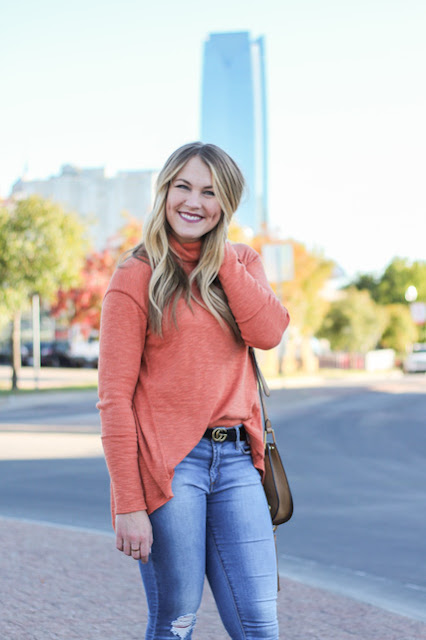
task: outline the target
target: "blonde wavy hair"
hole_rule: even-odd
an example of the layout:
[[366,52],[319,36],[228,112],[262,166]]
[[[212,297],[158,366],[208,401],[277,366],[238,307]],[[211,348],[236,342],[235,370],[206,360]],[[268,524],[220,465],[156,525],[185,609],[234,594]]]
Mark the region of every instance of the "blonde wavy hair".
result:
[[[237,164],[221,149],[215,145],[196,142],[179,147],[167,160],[157,179],[154,206],[144,226],[144,241],[132,250],[132,255],[141,259],[148,259],[152,270],[149,288],[149,318],[152,330],[162,336],[162,325],[165,312],[171,309],[173,320],[176,324],[176,305],[182,295],[190,307],[193,301],[205,308],[222,324],[227,323],[239,341],[241,339],[239,330],[217,276],[224,257],[224,247],[231,219],[240,202],[245,184],[243,176]],[[188,277],[169,243],[169,236],[172,232],[166,217],[166,203],[169,187],[176,176],[191,158],[198,156],[211,171],[213,189],[222,211],[218,224],[210,231],[202,237],[202,245],[199,262]],[[195,281],[201,296],[201,300],[193,295],[192,286]]]

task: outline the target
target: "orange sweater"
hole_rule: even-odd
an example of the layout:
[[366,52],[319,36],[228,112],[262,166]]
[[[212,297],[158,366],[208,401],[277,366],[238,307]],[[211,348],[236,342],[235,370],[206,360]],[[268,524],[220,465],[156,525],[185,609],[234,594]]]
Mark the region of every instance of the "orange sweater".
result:
[[[99,371],[99,400],[102,428],[102,440],[111,481],[112,515],[114,524],[116,513],[125,513],[147,509],[149,514],[173,497],[171,485],[175,467],[198,443],[207,427],[228,426],[243,423],[250,436],[253,461],[258,470],[263,472],[263,440],[261,416],[254,372],[247,345],[267,350],[278,344],[289,321],[288,314],[276,298],[268,283],[258,254],[248,246],[226,242],[224,261],[219,272],[219,278],[245,344],[238,344],[227,324],[224,328],[209,312],[193,301],[191,310],[182,298],[177,305],[177,327],[172,323],[163,323],[163,338],[152,332],[148,320],[148,287],[151,274],[151,266],[136,258],[131,258],[115,271],[104,299],[101,323]],[[180,244],[172,237],[171,242],[181,258],[185,272],[190,273],[199,259],[201,242]]]

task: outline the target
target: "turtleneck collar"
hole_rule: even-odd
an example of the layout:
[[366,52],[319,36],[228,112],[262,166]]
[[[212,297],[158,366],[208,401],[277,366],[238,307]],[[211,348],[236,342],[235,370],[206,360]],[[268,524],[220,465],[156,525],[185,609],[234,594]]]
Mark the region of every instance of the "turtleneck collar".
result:
[[194,242],[190,242],[182,243],[176,239],[171,233],[168,238],[170,245],[180,258],[184,262],[193,263],[197,263],[199,259],[201,251],[202,243],[201,239]]

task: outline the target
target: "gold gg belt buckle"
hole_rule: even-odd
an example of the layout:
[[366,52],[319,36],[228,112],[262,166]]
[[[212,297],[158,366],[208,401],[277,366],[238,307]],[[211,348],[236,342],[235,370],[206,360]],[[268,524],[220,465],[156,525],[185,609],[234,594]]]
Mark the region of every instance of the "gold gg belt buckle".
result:
[[226,440],[228,436],[226,428],[222,428],[218,427],[220,428],[215,428],[212,433],[212,439],[216,442],[223,442]]

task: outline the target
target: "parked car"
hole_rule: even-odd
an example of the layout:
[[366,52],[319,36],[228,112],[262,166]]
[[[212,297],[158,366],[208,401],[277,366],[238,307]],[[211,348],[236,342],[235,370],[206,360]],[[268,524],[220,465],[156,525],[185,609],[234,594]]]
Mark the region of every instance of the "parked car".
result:
[[[63,367],[72,366],[68,355],[70,344],[68,341],[42,341],[40,344],[40,354],[41,366],[54,367]],[[27,343],[23,345],[26,349],[26,355],[22,357],[23,365],[32,366],[34,362],[33,353],[33,347],[32,343]]]
[[[10,365],[12,361],[12,348],[10,340],[0,344],[0,364]],[[29,351],[27,345],[21,345],[21,364],[25,366]]]
[[[88,341],[79,341],[73,342],[65,341],[42,341],[40,345],[40,354],[41,366],[52,367],[91,367],[95,368],[98,366],[99,352],[99,341],[93,338]],[[33,344],[30,342],[21,345],[21,362],[23,366],[33,366],[34,362],[33,351]],[[0,364],[11,364],[11,347],[10,342],[0,345]]]
[[70,366],[79,367],[90,367],[97,368],[99,356],[99,340],[93,339],[87,342],[83,341],[77,341],[71,344],[67,354],[70,362]]
[[422,372],[426,373],[426,343],[418,343],[414,344],[411,352],[406,358],[404,362],[403,368],[405,373],[413,373]]

